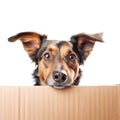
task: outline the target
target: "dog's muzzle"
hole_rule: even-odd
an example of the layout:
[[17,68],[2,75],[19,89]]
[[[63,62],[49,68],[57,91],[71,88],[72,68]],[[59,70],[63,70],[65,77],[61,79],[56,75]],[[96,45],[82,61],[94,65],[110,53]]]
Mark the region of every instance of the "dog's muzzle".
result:
[[54,71],[53,73],[53,77],[54,81],[58,82],[59,83],[63,82],[67,79],[67,75],[65,73],[57,71]]
[[64,70],[54,70],[51,75],[47,78],[46,82],[48,85],[53,87],[56,88],[60,89],[65,88],[72,85],[72,79],[68,77],[68,75],[66,71]]
[[46,84],[55,88],[56,88],[60,89],[65,88],[72,85],[72,81],[73,81],[71,76],[69,75],[68,74],[66,70],[60,69],[61,70],[57,69],[53,71],[52,74],[51,74],[47,77]]

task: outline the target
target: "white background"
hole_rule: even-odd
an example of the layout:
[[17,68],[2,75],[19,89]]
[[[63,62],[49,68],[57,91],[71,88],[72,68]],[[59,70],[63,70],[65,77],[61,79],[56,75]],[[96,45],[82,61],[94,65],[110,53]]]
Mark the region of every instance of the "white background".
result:
[[102,43],[96,43],[93,51],[83,66],[82,65],[83,74],[80,85],[111,85],[120,84],[120,24],[120,5],[119,0],[1,0],[0,3],[0,85],[33,85],[33,80],[31,74],[35,67],[35,66],[28,57],[27,53],[24,50],[20,41],[13,43],[8,43],[7,38],[17,33],[25,31],[33,31],[48,35],[48,39],[68,40],[72,35],[77,34],[83,32],[89,33],[104,32],[103,40],[106,42]]

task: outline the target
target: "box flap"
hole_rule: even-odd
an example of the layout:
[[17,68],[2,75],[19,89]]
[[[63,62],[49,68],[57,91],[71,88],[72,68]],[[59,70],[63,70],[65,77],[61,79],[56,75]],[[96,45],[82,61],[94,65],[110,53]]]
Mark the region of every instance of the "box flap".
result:
[[18,91],[18,87],[0,87],[0,120],[19,120],[18,115],[19,117],[18,112],[19,114],[18,104],[19,98]]
[[120,86],[84,86],[72,87],[60,90],[52,88],[48,86],[38,86],[34,87],[0,87],[0,120],[120,120]]
[[120,96],[118,99],[118,93],[120,93],[120,91],[119,87],[112,86],[96,87],[98,86],[91,87],[85,86],[87,87],[73,87],[61,90],[58,90],[50,87],[44,86],[46,87],[31,87],[27,88],[25,87],[21,88],[21,115],[21,120],[119,120],[120,112],[120,100],[119,102]]

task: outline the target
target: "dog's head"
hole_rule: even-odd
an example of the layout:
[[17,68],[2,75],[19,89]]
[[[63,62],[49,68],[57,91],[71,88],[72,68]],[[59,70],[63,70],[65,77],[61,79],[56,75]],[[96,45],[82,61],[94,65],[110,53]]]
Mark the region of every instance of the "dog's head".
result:
[[45,35],[41,35],[37,33],[33,32],[23,32],[9,38],[8,40],[11,42],[13,42],[19,39],[23,44],[24,49],[26,50],[30,58],[35,62],[38,67],[38,71],[34,73],[39,77],[39,79],[41,82],[41,84],[46,84],[52,86],[56,88],[63,88],[69,86],[78,84],[79,79],[81,75],[81,72],[79,66],[84,63],[84,62],[89,55],[92,50],[94,45],[96,41],[102,42],[102,33],[92,34],[88,34],[82,33],[71,37],[70,41],[63,41],[51,40],[47,40],[47,38]]

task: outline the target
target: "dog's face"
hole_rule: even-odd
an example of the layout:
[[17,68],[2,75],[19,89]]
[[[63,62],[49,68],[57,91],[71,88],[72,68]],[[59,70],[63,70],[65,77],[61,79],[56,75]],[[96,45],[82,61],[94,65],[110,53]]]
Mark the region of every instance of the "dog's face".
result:
[[[72,43],[64,41],[60,42],[61,41],[45,41],[43,49],[41,48],[38,53],[37,58],[38,56],[38,68],[40,80],[49,85],[52,86],[56,87],[61,88],[68,86],[70,86],[79,75],[79,59],[76,54],[73,50],[73,46]],[[44,49],[46,50],[43,50]]]
[[29,56],[36,64],[38,66],[37,71],[34,75],[38,77],[41,82],[41,85],[45,85],[46,84],[56,88],[65,88],[65,87],[78,84],[79,79],[81,75],[80,66],[86,59],[92,50],[94,45],[96,41],[98,41],[102,42],[102,35],[101,33],[95,34],[87,34],[83,33],[76,35],[72,36],[70,41],[63,41],[51,40],[47,40],[47,38],[45,35],[41,35],[37,33],[31,32],[23,32],[25,33],[20,33],[16,35],[9,38],[8,40],[11,42],[13,42],[17,40],[18,38],[23,44],[24,48],[27,52]]

